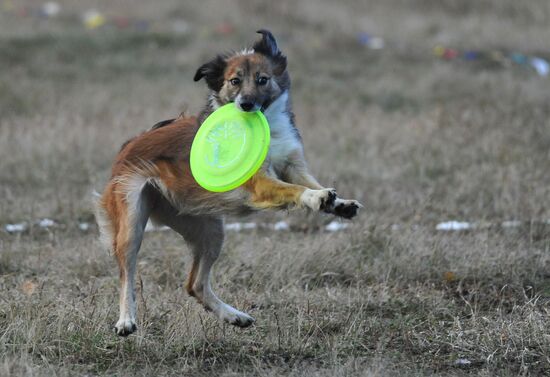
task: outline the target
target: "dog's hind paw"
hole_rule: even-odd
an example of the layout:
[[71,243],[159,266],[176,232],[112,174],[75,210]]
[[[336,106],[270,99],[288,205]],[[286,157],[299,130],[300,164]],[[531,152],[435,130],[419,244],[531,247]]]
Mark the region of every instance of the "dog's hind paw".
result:
[[359,209],[363,207],[358,201],[354,200],[348,200],[337,198],[334,202],[333,206],[328,212],[340,217],[347,219],[351,219],[355,217],[358,213]]
[[228,323],[238,327],[245,328],[251,326],[255,321],[255,319],[247,314],[240,311],[226,304],[225,305],[220,314],[221,319]]
[[241,313],[245,315],[239,315],[234,318],[230,323],[235,326],[239,327],[244,328],[251,326],[255,321],[255,319],[249,316],[244,313]]
[[114,330],[117,335],[119,336],[126,337],[131,334],[135,332],[137,329],[136,323],[134,321],[127,319],[123,320],[119,320],[115,326]]

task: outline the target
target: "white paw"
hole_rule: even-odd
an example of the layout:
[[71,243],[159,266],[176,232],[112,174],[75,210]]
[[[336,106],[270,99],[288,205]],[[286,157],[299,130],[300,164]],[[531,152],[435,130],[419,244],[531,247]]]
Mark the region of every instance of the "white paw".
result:
[[318,190],[306,189],[302,194],[300,199],[302,204],[311,209],[316,211],[331,208],[333,205],[337,195],[335,190],[331,188],[327,188]]
[[137,327],[135,321],[131,319],[127,318],[125,319],[119,319],[115,326],[115,331],[117,335],[125,337],[133,333],[137,330]]
[[239,311],[232,307],[226,304],[224,304],[220,309],[219,316],[222,320],[230,324],[243,328],[248,327],[254,323],[255,319],[247,314]]

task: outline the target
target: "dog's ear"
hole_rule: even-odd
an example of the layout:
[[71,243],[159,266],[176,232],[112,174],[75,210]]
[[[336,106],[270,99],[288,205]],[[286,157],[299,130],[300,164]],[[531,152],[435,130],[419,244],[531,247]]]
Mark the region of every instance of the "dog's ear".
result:
[[257,30],[257,33],[262,34],[262,38],[254,43],[253,47],[254,51],[271,57],[275,56],[280,52],[276,42],[275,38],[271,32],[265,29]]
[[226,62],[223,56],[219,55],[215,57],[215,58],[199,67],[194,76],[194,81],[198,81],[204,77],[209,88],[217,92],[222,88],[224,81],[224,73],[226,66]]
[[286,58],[279,49],[275,38],[271,32],[265,29],[261,29],[256,32],[262,35],[261,39],[254,43],[253,48],[255,52],[268,56],[272,61],[274,65],[274,72],[276,75],[280,75],[286,70],[287,62]]

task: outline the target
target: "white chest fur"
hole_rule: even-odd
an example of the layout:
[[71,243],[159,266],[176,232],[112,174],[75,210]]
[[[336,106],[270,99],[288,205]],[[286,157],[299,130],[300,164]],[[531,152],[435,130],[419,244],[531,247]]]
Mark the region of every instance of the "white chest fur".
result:
[[293,152],[302,148],[301,143],[291,123],[289,115],[287,111],[288,92],[284,92],[281,96],[270,105],[264,112],[270,127],[271,133],[271,139],[269,153],[269,157],[274,168],[282,168],[286,162],[289,155]]

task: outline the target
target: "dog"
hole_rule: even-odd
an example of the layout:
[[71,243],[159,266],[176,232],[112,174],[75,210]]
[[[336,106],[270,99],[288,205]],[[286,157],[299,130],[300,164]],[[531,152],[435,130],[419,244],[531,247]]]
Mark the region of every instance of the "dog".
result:
[[[250,326],[255,320],[250,316],[223,302],[212,290],[210,283],[210,271],[220,253],[224,237],[223,219],[224,215],[245,215],[256,211],[268,209],[303,208],[332,214],[349,219],[354,217],[362,206],[358,201],[339,198],[335,189],[322,187],[308,171],[301,138],[295,124],[290,102],[290,79],[287,69],[287,58],[280,50],[272,33],[266,30],[259,30],[260,38],[251,47],[241,51],[217,56],[197,69],[193,81],[205,80],[210,91],[204,108],[198,117],[183,116],[159,123],[147,131],[125,143],[121,148],[112,167],[112,174],[98,202],[96,215],[102,240],[116,258],[120,273],[120,317],[114,328],[118,335],[127,336],[136,330],[135,272],[137,256],[148,220],[167,226],[181,235],[191,248],[193,260],[186,284],[186,291],[221,320],[240,327]],[[200,125],[214,110],[228,103],[233,103],[244,112],[262,111],[270,126],[271,140],[268,155],[258,172],[239,188],[223,193],[209,192],[198,185],[191,174],[189,162],[191,144]]]

